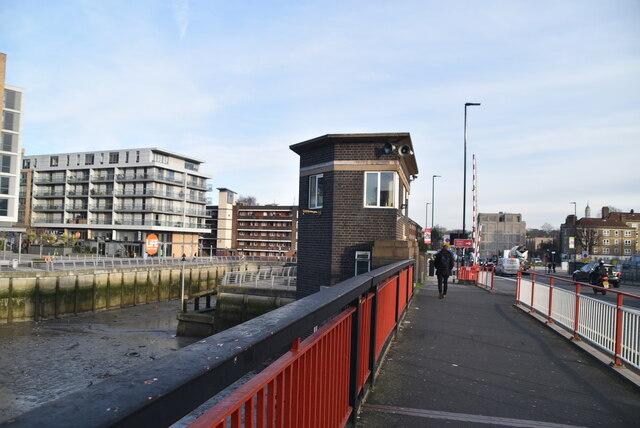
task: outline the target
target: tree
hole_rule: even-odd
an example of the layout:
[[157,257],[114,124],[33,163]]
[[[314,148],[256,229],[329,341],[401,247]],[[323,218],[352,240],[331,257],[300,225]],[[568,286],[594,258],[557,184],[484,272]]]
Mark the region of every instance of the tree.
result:
[[597,244],[598,240],[598,233],[596,229],[586,228],[578,228],[575,239],[577,246],[580,250],[584,251],[586,250],[591,255],[593,247]]
[[541,227],[542,232],[543,231],[549,235],[556,230],[551,224],[545,222]]
[[248,196],[241,195],[237,200],[237,203],[243,205],[254,206],[258,205],[257,199],[253,196],[248,195]]

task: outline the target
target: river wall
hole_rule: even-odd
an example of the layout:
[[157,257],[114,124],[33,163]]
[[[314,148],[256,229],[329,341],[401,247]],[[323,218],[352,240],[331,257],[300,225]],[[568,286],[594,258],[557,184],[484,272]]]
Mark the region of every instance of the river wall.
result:
[[[137,267],[98,269],[84,269],[49,272],[39,271],[17,272],[3,272],[0,278],[0,323],[37,320],[85,312],[113,309],[181,298],[182,266],[141,266]],[[187,297],[195,293],[215,289],[220,283],[226,271],[257,270],[265,264],[273,265],[273,262],[238,262],[232,263],[198,264],[185,265],[185,293]]]

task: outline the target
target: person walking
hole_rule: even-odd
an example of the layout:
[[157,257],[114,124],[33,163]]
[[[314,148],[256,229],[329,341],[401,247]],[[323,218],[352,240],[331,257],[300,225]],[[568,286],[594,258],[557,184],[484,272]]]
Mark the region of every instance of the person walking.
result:
[[448,285],[448,278],[451,274],[454,263],[452,254],[449,250],[449,243],[444,243],[442,250],[435,255],[435,265],[438,284],[439,298],[442,299],[446,297]]

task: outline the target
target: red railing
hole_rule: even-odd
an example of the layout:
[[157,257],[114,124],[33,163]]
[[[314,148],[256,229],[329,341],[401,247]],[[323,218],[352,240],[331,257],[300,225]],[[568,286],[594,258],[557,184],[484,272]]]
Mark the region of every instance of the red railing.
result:
[[413,265],[409,265],[359,297],[354,304],[336,316],[301,343],[299,339],[292,344],[292,349],[267,368],[240,387],[190,425],[195,428],[211,427],[219,428],[321,427],[343,427],[355,413],[368,382],[374,382],[371,375],[380,361],[380,356],[390,341],[392,334],[403,314],[413,293]]

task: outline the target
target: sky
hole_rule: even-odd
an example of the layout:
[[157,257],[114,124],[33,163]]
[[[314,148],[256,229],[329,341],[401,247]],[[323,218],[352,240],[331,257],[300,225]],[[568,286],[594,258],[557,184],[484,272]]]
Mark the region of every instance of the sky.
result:
[[6,83],[26,89],[22,144],[26,155],[149,147],[163,148],[205,161],[200,171],[212,175],[211,184],[256,197],[259,203],[298,204],[299,158],[288,146],[329,133],[410,132],[420,173],[411,188],[409,215],[423,227],[434,186],[434,218],[428,220],[448,229],[462,229],[464,174],[464,103],[482,103],[467,110],[467,231],[472,223],[472,154],[478,158],[478,211],[520,213],[530,229],[548,223],[557,228],[575,208],[581,218],[588,203],[595,216],[604,205],[627,211],[640,208],[640,0],[435,1],[179,0],[0,0],[0,51],[7,54]]

